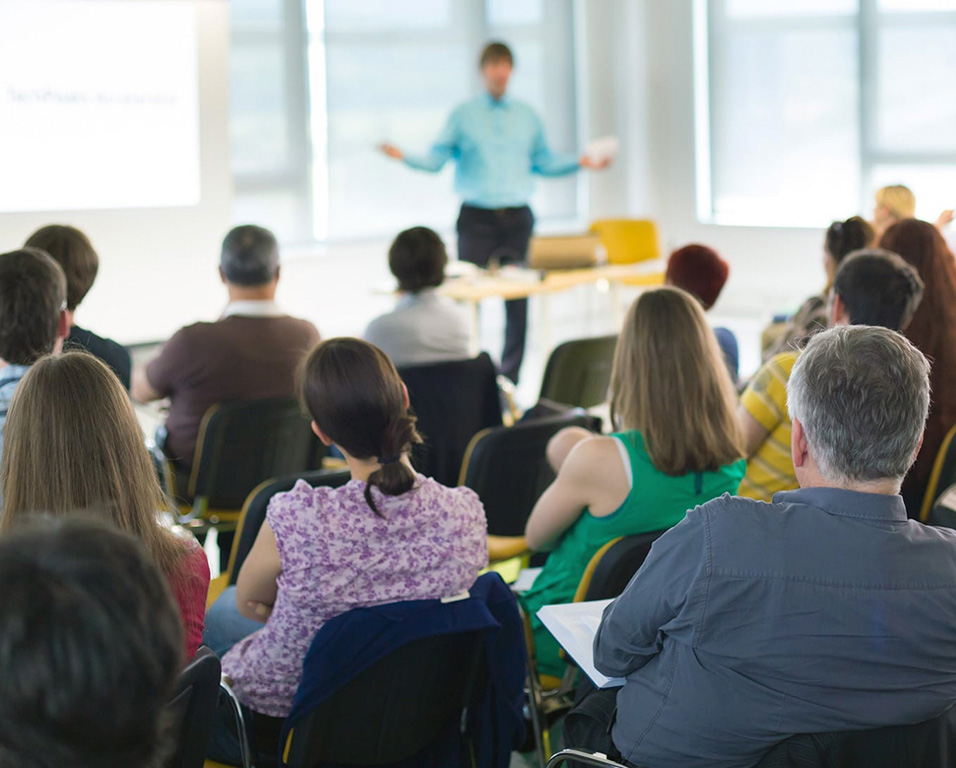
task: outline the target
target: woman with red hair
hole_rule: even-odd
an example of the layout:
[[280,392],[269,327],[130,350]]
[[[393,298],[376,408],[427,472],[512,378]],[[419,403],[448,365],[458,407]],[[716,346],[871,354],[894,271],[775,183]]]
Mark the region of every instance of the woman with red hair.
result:
[[923,297],[904,334],[931,361],[931,404],[921,448],[915,463],[904,480],[902,491],[909,517],[919,517],[928,480],[938,451],[946,434],[956,423],[956,260],[936,227],[924,221],[908,218],[890,226],[882,236],[878,246],[898,254],[918,271],[925,286]]
[[[702,244],[690,244],[676,250],[669,256],[665,276],[665,283],[682,289],[694,296],[700,303],[705,311],[709,310],[716,302],[729,274],[729,265],[712,249]],[[739,370],[739,352],[737,340],[732,332],[726,328],[713,328],[733,381],[736,386]]]

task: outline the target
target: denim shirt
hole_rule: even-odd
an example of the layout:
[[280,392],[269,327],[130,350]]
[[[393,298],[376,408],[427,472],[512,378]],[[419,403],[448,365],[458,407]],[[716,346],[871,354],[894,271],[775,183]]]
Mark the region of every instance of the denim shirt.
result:
[[770,504],[726,495],[693,509],[682,522],[656,542],[646,562],[622,595],[606,609],[594,644],[596,667],[605,674],[628,678],[617,697],[618,713],[611,736],[627,761],[656,768],[738,768],[755,764],[770,747],[794,733],[858,729],[919,722],[940,714],[956,700],[956,533],[907,520],[902,498],[827,488],[811,488],[777,493]]
[[[2,455],[3,441],[3,430],[7,416],[8,409],[14,393],[19,382],[29,369],[29,365],[18,365],[10,364],[0,370],[0,455]],[[2,505],[2,497],[0,497],[0,505]]]

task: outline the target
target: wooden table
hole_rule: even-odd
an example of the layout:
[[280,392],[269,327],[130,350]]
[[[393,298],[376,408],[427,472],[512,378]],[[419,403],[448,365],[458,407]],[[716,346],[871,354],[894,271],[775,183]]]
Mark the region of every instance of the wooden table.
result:
[[550,295],[582,285],[607,284],[610,289],[612,313],[615,325],[619,326],[623,319],[620,292],[621,285],[649,287],[662,285],[664,280],[663,262],[655,260],[633,264],[608,265],[579,269],[540,271],[508,267],[494,274],[484,271],[472,276],[450,278],[437,290],[440,294],[469,305],[471,322],[471,350],[476,354],[480,351],[478,307],[481,301],[490,298],[509,300],[541,295],[544,320],[544,347],[551,350]]

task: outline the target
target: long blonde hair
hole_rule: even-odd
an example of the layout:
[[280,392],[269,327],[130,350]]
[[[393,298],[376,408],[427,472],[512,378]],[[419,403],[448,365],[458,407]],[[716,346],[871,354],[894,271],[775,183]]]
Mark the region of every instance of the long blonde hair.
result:
[[616,347],[611,382],[611,417],[615,428],[641,431],[650,458],[657,469],[671,477],[691,472],[711,471],[741,458],[743,441],[736,415],[736,394],[714,333],[707,323],[699,303],[688,293],[678,288],[664,287],[640,295],[630,307]]
[[0,471],[4,499],[0,534],[10,529],[20,517],[38,512],[65,515],[84,510],[104,515],[117,528],[138,538],[168,577],[173,575],[188,545],[159,522],[158,515],[167,503],[144,443],[128,394],[109,367],[85,351],[46,356],[30,367],[15,390],[4,429],[4,441]]

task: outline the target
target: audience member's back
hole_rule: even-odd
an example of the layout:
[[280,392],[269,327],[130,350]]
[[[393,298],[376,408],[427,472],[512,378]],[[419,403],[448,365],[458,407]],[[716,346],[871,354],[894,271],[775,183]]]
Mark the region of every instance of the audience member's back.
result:
[[192,463],[199,426],[208,408],[216,403],[293,396],[295,392],[295,372],[302,358],[318,340],[318,333],[310,322],[286,315],[274,301],[279,274],[278,248],[273,234],[259,227],[243,226],[230,231],[223,243],[220,274],[227,287],[230,301],[222,317],[216,322],[200,322],[181,329],[166,343],[157,357],[134,373],[132,395],[141,402],[168,396],[171,402],[167,422],[166,454],[186,468]]
[[465,315],[450,299],[437,295],[436,290],[443,282],[447,256],[444,244],[436,232],[425,227],[414,227],[399,234],[389,249],[389,268],[396,278],[401,296],[393,310],[373,320],[364,332],[364,338],[384,351],[398,367],[458,360],[470,357],[470,331]]
[[0,579],[4,586],[4,599],[0,604],[0,764],[6,768],[155,768],[164,761],[168,746],[163,715],[181,665],[182,638],[175,607],[159,571],[135,540],[106,526],[76,519],[35,521],[0,538]]
[[0,255],[0,452],[3,445],[3,428],[10,402],[19,383],[32,363],[44,355],[59,351],[68,330],[68,322],[65,309],[66,297],[66,282],[63,271],[49,255],[35,248],[25,248]]
[[48,225],[34,232],[24,246],[38,248],[49,254],[61,267],[65,273],[67,285],[67,311],[70,329],[69,334],[64,343],[65,348],[79,348],[88,351],[109,365],[128,391],[130,387],[131,371],[131,357],[125,347],[110,339],[101,337],[76,325],[74,318],[76,310],[91,288],[97,275],[99,267],[99,257],[86,235],[75,227],[64,225]]

